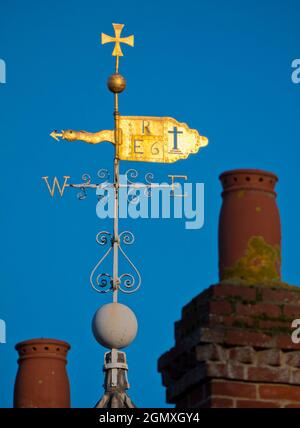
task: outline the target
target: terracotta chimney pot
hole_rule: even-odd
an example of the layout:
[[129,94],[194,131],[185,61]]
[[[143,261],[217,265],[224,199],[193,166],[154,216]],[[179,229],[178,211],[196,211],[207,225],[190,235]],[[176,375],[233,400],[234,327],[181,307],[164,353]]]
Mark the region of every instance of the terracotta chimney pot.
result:
[[18,343],[15,347],[19,354],[19,367],[16,379],[14,393],[14,408],[66,408],[70,407],[70,389],[66,366],[67,362],[66,357],[67,353],[71,346],[66,342],[54,339],[33,339]]
[[272,173],[254,169],[239,169],[225,172],[219,176],[223,187],[223,202],[220,214],[219,225],[219,276],[221,281],[235,281],[250,284],[276,283],[281,281],[281,232],[279,211],[276,202],[276,194],[274,190],[278,178]]

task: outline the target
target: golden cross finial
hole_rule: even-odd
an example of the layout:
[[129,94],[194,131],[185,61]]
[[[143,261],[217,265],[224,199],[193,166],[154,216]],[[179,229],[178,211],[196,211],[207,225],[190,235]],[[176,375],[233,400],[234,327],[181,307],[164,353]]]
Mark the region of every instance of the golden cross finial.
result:
[[124,43],[128,45],[133,47],[134,45],[134,37],[133,35],[126,37],[121,37],[121,33],[124,26],[124,24],[118,24],[112,23],[115,33],[115,37],[112,37],[107,35],[103,33],[101,35],[101,43],[104,44],[112,42],[116,43],[115,44],[112,56],[118,56],[116,57],[123,56],[123,54],[121,48],[120,43]]

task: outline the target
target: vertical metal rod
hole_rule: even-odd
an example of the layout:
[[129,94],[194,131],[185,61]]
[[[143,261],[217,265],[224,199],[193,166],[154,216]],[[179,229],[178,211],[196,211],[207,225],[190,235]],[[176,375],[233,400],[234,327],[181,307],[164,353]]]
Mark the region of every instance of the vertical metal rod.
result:
[[[117,302],[118,298],[119,281],[118,262],[119,240],[118,224],[119,216],[119,160],[118,155],[119,133],[119,116],[118,95],[116,92],[114,95],[114,123],[115,143],[114,166],[114,222],[113,245],[113,302]],[[118,62],[118,55],[116,58],[116,73],[118,72],[119,60]]]

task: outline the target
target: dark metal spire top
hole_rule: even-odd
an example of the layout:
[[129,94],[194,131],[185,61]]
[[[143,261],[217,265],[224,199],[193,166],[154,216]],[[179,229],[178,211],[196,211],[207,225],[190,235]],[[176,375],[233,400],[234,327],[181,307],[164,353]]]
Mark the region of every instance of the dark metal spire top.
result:
[[105,353],[103,370],[105,373],[105,380],[104,385],[105,393],[96,405],[95,408],[134,408],[136,407],[127,394],[126,390],[129,389],[129,385],[127,376],[128,368],[126,361],[126,353],[112,348],[112,351]]

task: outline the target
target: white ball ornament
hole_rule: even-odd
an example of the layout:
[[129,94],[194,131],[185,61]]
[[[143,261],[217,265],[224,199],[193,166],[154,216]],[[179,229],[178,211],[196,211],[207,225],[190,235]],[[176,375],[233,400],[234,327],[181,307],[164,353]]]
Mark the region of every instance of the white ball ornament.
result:
[[92,323],[92,328],[95,339],[103,346],[110,349],[121,349],[126,347],[133,341],[137,334],[138,326],[136,317],[133,311],[128,306],[115,302],[113,303],[106,304],[99,308],[95,314]]

